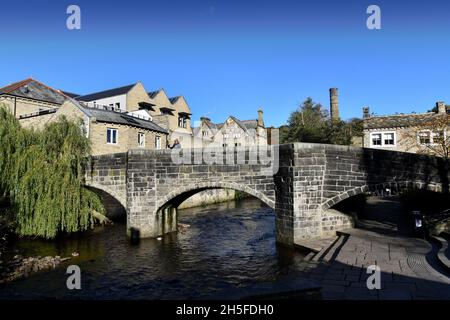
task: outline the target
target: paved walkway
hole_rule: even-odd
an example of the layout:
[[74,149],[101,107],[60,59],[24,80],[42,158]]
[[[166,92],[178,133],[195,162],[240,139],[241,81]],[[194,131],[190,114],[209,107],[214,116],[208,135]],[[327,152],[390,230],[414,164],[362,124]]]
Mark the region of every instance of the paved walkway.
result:
[[[327,299],[445,299],[450,299],[450,277],[436,270],[437,266],[434,259],[433,248],[427,241],[408,237],[403,228],[404,224],[403,217],[396,201],[370,199],[369,204],[372,209],[376,208],[375,212],[370,212],[359,224],[359,228],[348,230],[337,237],[331,247],[318,253],[313,261],[305,262],[305,277],[316,280],[322,287],[322,298]],[[371,265],[377,265],[381,271],[381,290],[369,290],[366,283],[369,275],[366,268]],[[388,218],[385,214],[391,214]]]

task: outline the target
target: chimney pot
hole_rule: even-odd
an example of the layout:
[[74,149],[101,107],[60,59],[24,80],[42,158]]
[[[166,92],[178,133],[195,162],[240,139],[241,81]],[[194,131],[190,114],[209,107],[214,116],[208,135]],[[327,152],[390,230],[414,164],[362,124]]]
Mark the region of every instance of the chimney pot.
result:
[[363,119],[371,118],[370,117],[370,110],[368,106],[364,106],[366,107],[363,107]]
[[258,118],[257,123],[258,121],[258,126],[264,127],[263,112],[262,108],[259,108],[258,111]]
[[446,107],[445,102],[439,101],[441,102],[437,102],[436,104],[438,111],[439,114],[444,113],[446,113]]

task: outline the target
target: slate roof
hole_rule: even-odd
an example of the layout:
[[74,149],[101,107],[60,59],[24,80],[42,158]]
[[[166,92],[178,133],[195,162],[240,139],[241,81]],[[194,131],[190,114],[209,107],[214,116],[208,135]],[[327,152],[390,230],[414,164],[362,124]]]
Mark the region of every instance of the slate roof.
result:
[[179,96],[175,97],[169,98],[169,101],[173,104],[177,102],[182,96]]
[[[258,124],[257,120],[240,120],[233,116],[229,116],[245,131],[247,131],[251,129],[256,129],[258,125]],[[214,134],[224,126],[224,123],[218,123],[216,124],[210,121],[205,121],[205,122],[213,132]],[[195,135],[196,134],[200,131],[200,127],[196,127],[192,129]]]
[[152,99],[161,91],[159,90],[154,91],[148,92],[149,97]]
[[30,99],[46,102],[57,104],[61,105],[68,97],[63,92],[54,89],[32,78],[30,78],[8,85],[4,87],[0,88],[0,95],[7,94]]
[[81,95],[77,94],[61,90],[60,90],[63,94],[71,98],[75,98]]
[[135,83],[133,84],[121,87],[111,89],[86,95],[80,96],[75,97],[75,100],[88,102],[105,98],[115,96],[122,95],[127,93],[137,84]]
[[114,111],[100,109],[96,108],[92,108],[81,105],[83,104],[76,103],[80,110],[90,117],[95,117],[98,122],[110,123],[133,126],[144,129],[151,130],[163,133],[168,133],[168,131],[160,126],[153,122],[128,115],[125,113],[121,113]]
[[364,129],[370,129],[393,128],[417,126],[428,122],[442,115],[434,112],[427,112],[429,113],[411,114],[404,114],[385,116],[372,116],[363,120]]

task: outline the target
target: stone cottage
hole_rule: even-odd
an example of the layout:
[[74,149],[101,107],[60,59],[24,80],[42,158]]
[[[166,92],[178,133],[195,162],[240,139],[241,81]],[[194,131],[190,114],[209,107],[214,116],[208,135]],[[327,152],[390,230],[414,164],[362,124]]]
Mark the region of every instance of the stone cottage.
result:
[[[441,120],[447,121],[450,108],[443,102],[437,102],[434,111],[423,113],[400,114],[384,116],[377,116],[371,115],[368,107],[363,107],[363,123],[364,133],[363,146],[367,148],[372,148],[415,153],[430,149],[426,147],[437,143],[442,136],[446,139],[449,132],[444,126],[444,130],[437,130],[432,128],[433,124]],[[450,122],[447,127],[450,128]]]

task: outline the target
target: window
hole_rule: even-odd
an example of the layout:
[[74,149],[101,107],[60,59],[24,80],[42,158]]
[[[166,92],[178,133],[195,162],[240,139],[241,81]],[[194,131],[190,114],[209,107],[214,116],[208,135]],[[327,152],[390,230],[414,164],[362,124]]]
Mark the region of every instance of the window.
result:
[[384,132],[380,133],[371,133],[371,146],[379,146],[392,147],[396,145],[396,140],[395,142],[396,137],[395,132]]
[[394,133],[385,133],[383,136],[384,141],[384,145],[394,145]]
[[116,109],[120,109],[120,102],[119,102],[115,104]]
[[228,134],[226,133],[223,134],[223,139],[227,139],[228,138]]
[[381,146],[382,143],[381,138],[381,134],[373,134],[371,135],[372,139],[372,146]]
[[161,149],[161,140],[160,136],[155,136],[155,149]]
[[145,147],[145,134],[141,132],[139,132],[138,135],[138,146],[141,147]]
[[207,137],[208,135],[208,131],[202,131],[202,135],[203,137]]
[[107,128],[107,144],[117,144],[118,138],[118,134],[117,129],[111,128]]
[[425,130],[418,133],[418,143],[421,145],[426,145],[439,144],[443,142],[446,138],[446,136],[445,132],[441,131],[433,132],[430,130]]
[[436,144],[442,144],[445,139],[445,132],[441,131],[438,131],[433,133],[433,143]]
[[178,120],[178,126],[182,128],[186,128],[187,124],[187,120],[186,117],[182,116],[180,116]]
[[223,147],[227,147],[227,144],[225,143],[222,144]]
[[431,132],[429,131],[421,131],[423,132],[419,132],[418,137],[419,135],[419,144],[423,145],[427,145],[431,143]]

